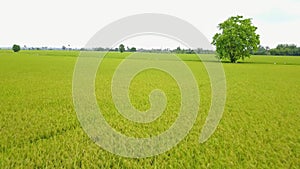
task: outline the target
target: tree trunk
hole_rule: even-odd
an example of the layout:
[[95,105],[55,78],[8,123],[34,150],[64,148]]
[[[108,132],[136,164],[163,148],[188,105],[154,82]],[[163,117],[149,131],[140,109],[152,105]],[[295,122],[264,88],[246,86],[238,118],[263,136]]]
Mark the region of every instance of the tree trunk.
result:
[[231,63],[236,63],[237,61],[237,59],[233,56],[235,55],[230,55],[230,59]]

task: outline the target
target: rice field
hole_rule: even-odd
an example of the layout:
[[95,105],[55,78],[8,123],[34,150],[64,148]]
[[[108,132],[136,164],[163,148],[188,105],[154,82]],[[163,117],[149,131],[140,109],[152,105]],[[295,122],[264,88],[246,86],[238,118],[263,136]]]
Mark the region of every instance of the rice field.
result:
[[[199,137],[211,104],[211,88],[209,78],[203,63],[199,61],[196,55],[186,54],[178,55],[191,70],[197,82],[200,93],[200,103],[198,115],[195,123],[186,137],[177,145],[167,152],[156,156],[145,158],[126,158],[111,153],[103,149],[94,143],[83,130],[77,117],[72,98],[72,84],[74,68],[79,54],[79,51],[21,51],[17,53],[5,50],[0,50],[0,168],[299,168],[300,164],[300,57],[272,56],[255,56],[235,64],[223,62],[227,86],[226,103],[223,116],[214,134],[203,144],[199,144]],[[130,99],[133,106],[141,111],[145,111],[151,107],[148,96],[152,90],[158,88],[165,92],[168,101],[164,113],[152,123],[143,124],[132,122],[119,114],[114,104],[110,88],[115,68],[131,53],[115,53],[111,52],[104,58],[99,68],[95,82],[95,93],[98,105],[108,123],[117,131],[128,136],[140,138],[155,136],[168,129],[177,118],[180,107],[180,91],[174,79],[164,72],[153,69],[146,70],[138,74],[132,81],[130,85]],[[145,54],[140,55],[163,55],[167,54]]]

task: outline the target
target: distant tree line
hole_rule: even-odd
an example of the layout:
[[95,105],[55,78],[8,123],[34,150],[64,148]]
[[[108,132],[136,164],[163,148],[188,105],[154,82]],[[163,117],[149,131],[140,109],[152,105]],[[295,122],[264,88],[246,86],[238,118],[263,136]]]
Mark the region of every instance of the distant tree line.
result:
[[82,48],[79,50],[84,51],[113,51],[118,52],[118,51],[122,53],[125,52],[135,52],[138,50],[134,47],[131,47],[131,48],[127,46],[127,49],[124,48],[126,47],[122,44],[118,47],[120,48],[105,48],[101,47],[93,48]]
[[[179,47],[175,49],[168,49],[170,48],[162,49],[144,49],[142,48],[138,49],[134,47],[126,47],[122,44],[117,48],[103,48],[101,47],[89,49],[83,48],[79,49],[83,51],[85,50],[96,51],[109,51],[122,52],[137,52],[158,53],[166,53],[187,54],[215,54],[215,50],[209,50],[200,48],[194,49],[186,49]],[[265,47],[261,45],[258,48],[256,52],[251,52],[252,55],[271,55],[292,56],[300,56],[300,48],[293,44],[279,44],[276,48],[272,49],[267,46]]]
[[127,46],[126,49],[124,44],[120,44],[118,48],[105,48],[101,47],[93,48],[82,48],[79,50],[84,51],[109,51],[122,52],[120,53],[127,52],[138,52],[157,53],[168,53],[187,54],[196,54],[194,53],[201,54],[214,54],[215,52],[216,51],[210,50],[206,50],[201,48],[193,49],[185,49],[178,47],[175,49],[168,49],[170,48],[162,49],[145,49],[141,48],[137,49],[136,47],[131,47]]
[[[188,54],[215,54],[215,50],[208,50],[200,48],[194,49],[184,49],[180,47],[178,47],[175,49],[168,49],[170,48],[162,49],[144,49],[142,48],[138,49],[135,47],[125,47],[122,43],[119,47],[115,48],[105,48],[101,47],[93,48],[81,48],[79,49],[71,48],[69,44],[68,47],[63,46],[62,48],[39,47],[28,47],[25,45],[21,49],[20,45],[14,44],[12,48],[11,48],[15,53],[21,50],[69,50],[90,51],[104,51],[125,52],[138,52],[159,53],[167,53]],[[300,47],[298,47],[294,44],[280,44],[275,48],[271,49],[267,46],[265,47],[260,45],[257,51],[255,52],[251,52],[252,55],[265,55],[296,56],[300,56]]]
[[292,45],[285,44],[282,44],[278,45],[275,49],[271,49],[270,52],[271,55],[280,55],[295,56],[300,56],[300,47],[295,46],[297,45],[291,44]]
[[252,54],[257,55],[272,55],[289,56],[300,56],[300,47],[298,47],[294,44],[278,44],[276,48],[270,49],[269,47],[265,47],[261,46],[259,48],[256,52],[252,52]]
[[[21,50],[79,50],[81,49],[76,49],[75,47],[75,49],[70,47],[70,45],[67,46],[69,47],[63,46],[61,47],[63,48],[51,47],[44,46],[42,47],[27,47],[25,44],[22,48],[20,45],[15,44],[10,48],[15,52],[19,52]],[[8,48],[3,48],[6,49],[10,49]]]
[[177,49],[171,50],[171,53],[186,54],[214,54],[215,52],[216,51],[203,49],[202,48],[192,49],[182,49],[179,47],[175,48]]

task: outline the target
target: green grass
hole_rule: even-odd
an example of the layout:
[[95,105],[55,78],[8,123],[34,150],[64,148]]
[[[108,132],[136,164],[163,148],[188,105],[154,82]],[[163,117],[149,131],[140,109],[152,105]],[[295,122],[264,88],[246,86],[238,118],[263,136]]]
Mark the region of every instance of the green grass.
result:
[[[196,55],[180,55],[193,72],[198,83],[201,97],[201,103],[197,121],[187,137],[172,149],[160,155],[148,158],[134,159],[119,157],[100,148],[86,135],[80,125],[75,112],[72,97],[72,76],[78,53],[73,51],[23,51],[16,53],[0,49],[0,168],[109,168],[299,168],[300,162],[300,57],[288,57],[254,56],[239,64],[223,63],[226,75],[227,85],[227,97],[225,110],[221,121],[216,131],[208,141],[203,144],[199,144],[199,136],[210,106],[211,93],[209,79],[202,63],[198,61]],[[130,87],[130,97],[133,105],[140,110],[147,110],[150,106],[148,99],[148,95],[152,89],[159,88],[163,90],[168,98],[168,105],[162,116],[152,123],[146,124],[136,124],[122,117],[115,108],[111,97],[110,88],[111,78],[116,67],[128,53],[111,53],[104,60],[97,74],[96,83],[96,94],[99,105],[105,117],[111,126],[126,135],[137,137],[147,137],[157,135],[168,128],[176,119],[180,104],[180,93],[173,78],[158,70],[147,70],[137,75],[133,80]]]

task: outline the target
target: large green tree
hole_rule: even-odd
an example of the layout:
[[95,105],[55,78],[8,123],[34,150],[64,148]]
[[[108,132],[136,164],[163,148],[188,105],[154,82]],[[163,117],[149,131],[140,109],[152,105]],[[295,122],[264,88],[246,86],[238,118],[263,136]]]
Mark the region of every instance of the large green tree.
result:
[[241,58],[250,57],[250,52],[253,52],[257,50],[260,44],[259,35],[256,33],[257,27],[253,26],[251,19],[243,19],[243,16],[234,16],[221,23],[217,26],[221,32],[214,35],[212,44],[216,46],[216,51],[221,59],[225,58],[230,60],[233,63],[237,62],[237,60]]

